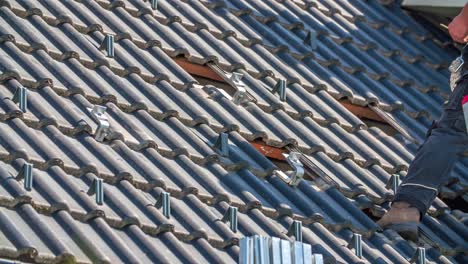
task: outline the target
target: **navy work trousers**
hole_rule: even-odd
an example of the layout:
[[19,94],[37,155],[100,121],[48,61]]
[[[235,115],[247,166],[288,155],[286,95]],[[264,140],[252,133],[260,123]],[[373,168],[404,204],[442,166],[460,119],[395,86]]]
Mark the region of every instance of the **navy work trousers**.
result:
[[443,113],[439,120],[434,122],[432,126],[429,130],[425,141],[419,148],[413,161],[410,165],[407,173],[397,191],[394,202],[406,202],[420,211],[422,216],[426,213],[436,196],[441,186],[449,181],[449,175],[456,162],[464,152],[468,150],[468,137],[466,129],[462,107],[462,100],[464,96],[468,95],[468,76],[464,76],[455,87],[447,103],[443,108]]

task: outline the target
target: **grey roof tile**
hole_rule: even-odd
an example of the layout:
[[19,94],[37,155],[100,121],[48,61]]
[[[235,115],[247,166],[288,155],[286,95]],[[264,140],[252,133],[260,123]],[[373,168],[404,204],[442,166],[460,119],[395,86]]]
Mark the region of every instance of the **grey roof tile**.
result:
[[[453,54],[441,51],[441,44],[395,5],[384,7],[373,2],[347,1],[161,1],[154,12],[146,1],[6,1],[0,5],[0,64],[0,140],[5,143],[0,145],[0,220],[5,228],[0,233],[5,238],[0,245],[1,257],[49,262],[75,259],[79,262],[192,262],[236,262],[239,253],[238,238],[247,235],[270,235],[288,239],[286,232],[294,219],[303,221],[303,238],[329,262],[354,263],[407,263],[414,253],[416,245],[406,242],[393,232],[376,233],[377,226],[362,210],[378,218],[394,194],[384,187],[391,173],[404,173],[418,146],[401,139],[401,135],[390,137],[377,128],[370,128],[335,100],[346,98],[358,105],[379,104],[421,142],[432,118],[440,115],[440,105],[448,94],[446,64]],[[430,263],[466,262],[466,227],[442,200],[437,198],[421,225]],[[277,167],[245,140],[261,140],[272,146],[298,146],[337,186],[303,181],[295,190],[270,173]],[[222,69],[241,72],[255,102],[236,106],[213,86],[195,87],[196,80],[172,60],[181,55],[193,63],[216,62]],[[106,106],[112,133],[104,143],[98,142],[91,135],[97,126],[86,109],[96,104]],[[441,190],[441,197],[466,196],[466,160],[457,164],[452,176],[460,179]],[[33,190],[28,193],[14,177],[26,160],[35,166]],[[230,205],[239,207],[239,232],[233,233],[227,224],[218,221]],[[96,177],[104,178],[105,202],[100,206],[86,192]],[[162,189],[171,193],[172,215],[168,220],[154,204]],[[28,88],[28,111],[23,114],[10,98],[20,85]],[[347,246],[354,231],[364,234],[363,259],[358,259]],[[107,58],[99,48],[105,34],[116,34],[115,58]],[[212,146],[221,131],[229,134],[229,157],[222,157]],[[279,79],[287,79],[287,98],[284,103],[270,90]],[[302,41],[309,29],[317,30],[318,50],[313,50]]]

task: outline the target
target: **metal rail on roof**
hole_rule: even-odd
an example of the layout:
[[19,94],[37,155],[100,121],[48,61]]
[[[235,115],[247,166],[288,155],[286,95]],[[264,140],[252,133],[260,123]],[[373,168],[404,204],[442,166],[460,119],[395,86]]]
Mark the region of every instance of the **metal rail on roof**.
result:
[[369,108],[372,110],[379,116],[383,119],[391,126],[404,136],[407,139],[413,143],[419,145],[419,141],[417,140],[406,131],[396,120],[385,111],[374,105],[369,105]]

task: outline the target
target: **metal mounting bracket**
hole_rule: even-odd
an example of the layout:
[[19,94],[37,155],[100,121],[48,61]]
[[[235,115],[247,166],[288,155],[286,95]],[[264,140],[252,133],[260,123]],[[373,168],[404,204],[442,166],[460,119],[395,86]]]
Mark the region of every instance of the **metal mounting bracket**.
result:
[[225,222],[229,221],[230,223],[230,229],[235,233],[237,232],[238,226],[237,213],[238,209],[236,207],[230,206],[226,211],[222,218],[221,217],[221,221],[225,223]]
[[110,133],[110,125],[108,121],[108,119],[104,114],[107,108],[104,106],[96,105],[92,107],[94,108],[87,108],[90,113],[92,117],[98,124],[98,125],[94,134],[96,140],[102,142]]
[[159,209],[162,208],[163,214],[165,217],[169,219],[170,217],[171,208],[170,205],[170,195],[168,192],[162,191],[164,192],[161,192],[155,204],[155,207]]
[[24,178],[24,187],[27,191],[31,191],[32,190],[33,182],[33,164],[27,163],[25,163],[22,167],[18,174],[16,178],[17,181],[23,180]]
[[313,30],[308,30],[307,33],[306,37],[305,37],[303,42],[307,45],[312,47],[313,50],[317,49],[317,32]]
[[409,261],[410,263],[425,264],[426,262],[426,255],[425,248],[421,247],[418,247],[413,256]]
[[232,100],[236,105],[240,105],[249,102],[253,101],[253,99],[248,93],[245,87],[247,86],[245,84],[242,80],[243,75],[242,73],[234,72],[230,73],[226,72],[220,68],[220,67],[213,63],[208,63],[207,65],[217,74],[222,77],[225,82],[226,82],[231,86],[236,89],[236,93],[232,96]]
[[12,101],[19,104],[19,107],[24,114],[27,110],[27,90],[25,87],[21,86],[17,88],[13,96]]
[[349,249],[354,249],[355,253],[355,254],[358,258],[362,258],[362,235],[360,234],[354,233],[352,238],[348,246]]
[[87,193],[90,196],[95,194],[96,203],[99,205],[102,205],[104,201],[104,189],[103,180],[100,178],[95,178],[92,183]]
[[157,8],[158,1],[156,0],[151,0],[151,8],[154,10],[158,9]]
[[282,79],[280,79],[273,88],[272,92],[273,94],[278,93],[279,96],[281,101],[286,101],[286,81]]
[[114,42],[115,38],[114,35],[110,34],[107,34],[104,39],[100,46],[99,45],[99,50],[106,50],[106,56],[110,58],[113,58],[114,56]]
[[285,172],[279,170],[275,170],[274,172],[276,176],[277,176],[288,184],[295,187],[298,185],[303,178],[304,174],[304,169],[303,165],[299,159],[299,158],[301,154],[297,152],[291,152],[288,154],[284,153],[282,154],[285,158],[286,160],[293,169],[293,171],[289,171]]
[[225,157],[229,156],[229,151],[228,134],[224,132],[221,132],[218,137],[216,141],[213,145],[213,148],[217,150],[223,157]]
[[393,174],[389,179],[385,187],[387,188],[385,189],[392,189],[395,195],[396,193],[400,183],[400,175],[396,174]]
[[294,236],[296,241],[302,242],[302,222],[295,219],[289,228],[287,232],[288,237],[289,236],[293,235]]

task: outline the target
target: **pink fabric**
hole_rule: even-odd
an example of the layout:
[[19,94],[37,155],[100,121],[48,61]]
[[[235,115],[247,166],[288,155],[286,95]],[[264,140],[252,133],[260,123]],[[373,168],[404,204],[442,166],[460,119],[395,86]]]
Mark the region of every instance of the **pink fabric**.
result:
[[468,102],[468,96],[465,96],[462,101],[462,105],[463,105]]

